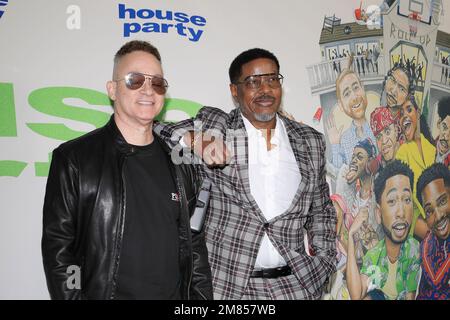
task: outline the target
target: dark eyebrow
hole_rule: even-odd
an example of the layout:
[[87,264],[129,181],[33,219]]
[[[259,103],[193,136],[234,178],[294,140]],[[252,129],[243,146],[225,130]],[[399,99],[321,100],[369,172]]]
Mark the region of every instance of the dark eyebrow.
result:
[[438,199],[435,201],[438,202],[447,196],[447,193],[446,192],[442,192],[444,193],[440,196],[439,195]]
[[397,188],[393,188],[391,189],[387,192],[386,196],[389,196],[390,193],[397,191]]
[[359,155],[364,156],[363,152],[360,151],[355,154],[353,155],[356,156],[361,156]]
[[[386,196],[387,196],[391,193],[397,191],[397,188],[393,187],[395,188],[390,189],[388,192]],[[403,191],[408,193],[411,194],[411,190],[410,188],[406,188],[406,186],[403,190]]]
[[[436,200],[436,202],[439,202],[440,201],[447,196],[446,192],[443,192]],[[424,209],[432,205],[431,204],[430,202],[426,202],[423,207]]]
[[407,90],[406,87],[401,84],[402,83],[397,82],[398,86],[399,86],[406,91]]

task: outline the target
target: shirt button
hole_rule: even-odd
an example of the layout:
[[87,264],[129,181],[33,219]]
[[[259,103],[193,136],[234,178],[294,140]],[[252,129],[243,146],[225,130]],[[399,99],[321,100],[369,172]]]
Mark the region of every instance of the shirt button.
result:
[[270,224],[269,223],[265,223],[264,225],[264,229],[268,230],[267,229],[269,228]]

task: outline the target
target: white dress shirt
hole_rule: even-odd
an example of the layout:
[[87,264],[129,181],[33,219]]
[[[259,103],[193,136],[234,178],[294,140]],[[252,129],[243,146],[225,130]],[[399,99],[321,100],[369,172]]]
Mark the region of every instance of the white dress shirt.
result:
[[[290,207],[299,186],[301,179],[301,175],[294,155],[289,140],[285,127],[281,119],[277,115],[275,128],[271,139],[272,149],[268,152],[265,138],[261,131],[257,129],[244,117],[243,118],[248,137],[248,149],[249,161],[248,168],[251,193],[267,221],[269,221],[282,214]],[[283,266],[287,264],[286,262],[276,249],[265,233],[262,241],[255,264],[256,269],[263,268],[273,268]]]

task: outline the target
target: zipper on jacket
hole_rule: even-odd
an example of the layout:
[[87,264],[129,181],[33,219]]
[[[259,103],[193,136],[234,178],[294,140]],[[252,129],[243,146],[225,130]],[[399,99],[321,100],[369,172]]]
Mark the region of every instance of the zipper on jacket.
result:
[[120,219],[119,224],[120,231],[118,236],[119,238],[115,245],[116,255],[114,261],[112,279],[112,286],[111,290],[110,299],[113,300],[115,296],[115,292],[117,284],[117,275],[118,269],[120,262],[120,258],[122,242],[125,223],[126,203],[126,180],[124,174],[124,166],[126,159],[127,161],[127,156],[125,156],[123,161],[121,165],[122,191],[121,216],[118,218]]

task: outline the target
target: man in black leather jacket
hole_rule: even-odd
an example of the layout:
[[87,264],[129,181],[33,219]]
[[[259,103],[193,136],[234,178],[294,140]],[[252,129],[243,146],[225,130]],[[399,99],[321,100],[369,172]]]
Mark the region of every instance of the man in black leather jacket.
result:
[[43,222],[42,253],[48,288],[52,299],[212,299],[211,274],[203,232],[191,233],[189,219],[195,205],[198,186],[193,170],[187,165],[174,165],[170,159],[170,150],[152,131],[153,120],[159,113],[164,103],[164,96],[168,85],[163,76],[159,51],[147,42],[131,41],[124,45],[117,53],[114,60],[113,80],[107,83],[108,95],[114,103],[114,114],[105,126],[74,140],[65,143],[54,150],[45,196]]

